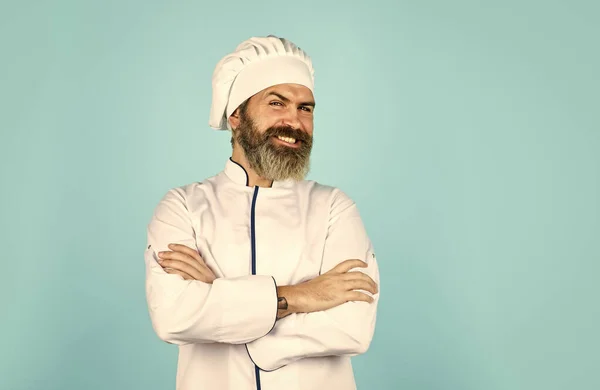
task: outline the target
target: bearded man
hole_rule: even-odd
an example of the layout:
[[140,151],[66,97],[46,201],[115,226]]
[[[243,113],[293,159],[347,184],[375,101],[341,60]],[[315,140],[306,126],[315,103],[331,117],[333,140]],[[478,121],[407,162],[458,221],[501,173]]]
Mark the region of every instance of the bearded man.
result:
[[222,172],[205,180],[169,190],[157,206],[147,229],[148,245],[145,255],[146,271],[146,294],[152,326],[159,338],[179,347],[176,388],[180,390],[220,389],[243,390],[356,389],[350,357],[366,352],[374,334],[379,288],[379,274],[373,246],[366,232],[355,203],[342,190],[305,179],[309,169],[313,138],[314,94],[314,71],[310,57],[292,42],[273,36],[247,39],[217,64],[213,76],[213,96],[209,125],[218,130],[231,130],[233,151]]

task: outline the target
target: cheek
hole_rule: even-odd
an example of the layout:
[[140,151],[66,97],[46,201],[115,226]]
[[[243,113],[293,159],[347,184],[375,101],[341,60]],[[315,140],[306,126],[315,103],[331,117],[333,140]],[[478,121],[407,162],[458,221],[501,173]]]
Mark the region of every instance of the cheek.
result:
[[306,118],[302,120],[302,123],[304,128],[306,132],[312,136],[313,132],[314,123],[312,117],[310,118]]

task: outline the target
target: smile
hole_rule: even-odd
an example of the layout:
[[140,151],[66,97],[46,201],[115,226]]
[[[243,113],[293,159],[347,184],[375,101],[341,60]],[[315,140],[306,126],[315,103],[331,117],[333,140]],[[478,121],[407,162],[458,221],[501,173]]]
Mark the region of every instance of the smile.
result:
[[299,147],[301,141],[296,140],[295,138],[289,137],[279,136],[275,136],[277,137],[274,137],[277,141],[279,143],[286,146],[291,147]]

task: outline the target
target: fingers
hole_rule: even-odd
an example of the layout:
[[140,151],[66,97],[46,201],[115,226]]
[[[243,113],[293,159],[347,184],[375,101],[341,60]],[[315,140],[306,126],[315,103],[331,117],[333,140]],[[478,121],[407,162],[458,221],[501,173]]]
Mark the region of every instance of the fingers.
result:
[[374,298],[364,293],[363,293],[356,291],[351,291],[347,293],[346,297],[346,301],[363,301],[371,303],[374,301]]
[[199,254],[194,250],[185,246],[177,244],[170,244],[168,248],[173,248],[172,251],[164,251],[158,253],[159,257],[166,259],[174,259],[189,262],[191,265],[196,264],[205,264],[204,261]]
[[202,274],[200,271],[191,265],[184,261],[177,260],[171,259],[166,259],[164,260],[160,260],[159,263],[164,269],[168,268],[183,272],[191,276],[195,279],[198,279]]
[[168,247],[173,251],[167,251],[159,252],[158,255],[160,259],[159,263],[163,268],[167,267],[178,271],[188,275],[193,279],[208,283],[212,283],[216,277],[212,271],[205,263],[199,253],[195,250],[184,245],[178,244],[170,244]]
[[169,268],[164,268],[165,272],[171,274],[175,274],[180,276],[185,280],[194,280],[194,278],[188,274],[184,272],[175,269]]
[[373,294],[376,294],[378,290],[376,286],[369,282],[364,280],[352,280],[350,281],[346,281],[344,285],[345,289],[348,290],[362,290],[367,291]]
[[204,262],[199,253],[195,250],[191,248],[184,245],[178,244],[169,244],[168,246],[172,251],[179,252],[183,252],[197,261],[202,263]]
[[[170,263],[167,261],[177,261],[188,265],[196,269],[200,273],[209,276],[214,276],[213,272],[208,267],[198,253],[192,249],[182,245],[172,244],[169,247],[173,246],[178,251],[171,251],[159,252],[158,255],[161,259],[160,264],[163,265],[162,261],[172,265],[177,263]],[[189,268],[183,269],[178,267],[179,270],[189,273],[187,270]],[[183,248],[186,248],[185,253],[183,252]]]
[[340,276],[346,282],[346,287],[350,290],[354,290],[359,289],[371,292],[371,293],[376,294],[378,291],[378,286],[376,282],[369,276],[361,272],[349,272]]
[[367,263],[361,260],[355,259],[350,259],[342,262],[334,267],[331,271],[338,273],[343,273],[347,272],[351,269],[359,267],[364,268],[365,268],[369,265]]
[[167,273],[174,273],[180,275],[182,273],[187,275],[191,277],[191,279],[200,281],[211,284],[216,278],[213,273],[201,272],[187,263],[176,260],[161,260],[159,263]]

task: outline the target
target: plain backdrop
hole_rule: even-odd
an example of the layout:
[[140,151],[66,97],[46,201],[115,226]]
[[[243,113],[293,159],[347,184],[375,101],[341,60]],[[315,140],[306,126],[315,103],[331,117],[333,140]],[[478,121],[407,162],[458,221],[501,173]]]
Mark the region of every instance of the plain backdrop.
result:
[[342,188],[356,201],[377,253],[381,271],[381,298],[375,337],[367,354],[352,359],[359,389],[462,390],[551,390],[600,388],[600,282],[600,81],[600,6],[595,1],[299,1],[73,1],[8,1],[0,7],[1,250],[0,305],[0,390],[175,389],[176,347],[159,341],[151,328],[144,295],[144,253],[147,224],[157,203],[169,188],[200,181],[221,171],[230,155],[229,134],[208,128],[212,72],[217,61],[247,37],[274,34],[292,40],[312,56],[316,72],[315,148],[310,179]]

